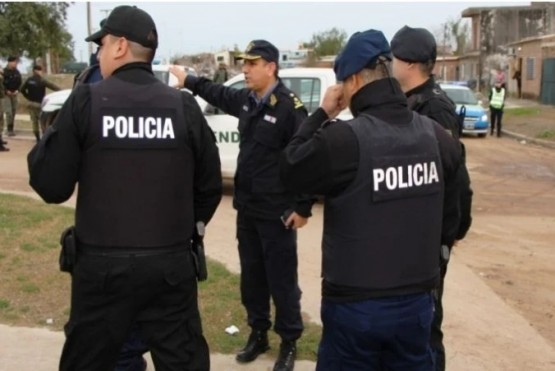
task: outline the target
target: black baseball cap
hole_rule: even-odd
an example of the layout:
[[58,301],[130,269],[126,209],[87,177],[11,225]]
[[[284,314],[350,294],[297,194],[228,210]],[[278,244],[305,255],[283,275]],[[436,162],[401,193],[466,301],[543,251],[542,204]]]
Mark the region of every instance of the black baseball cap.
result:
[[423,28],[413,28],[405,26],[397,32],[391,41],[391,51],[395,58],[408,62],[415,63],[422,63],[435,62],[437,55],[437,47],[435,38],[429,31]]
[[244,53],[242,53],[234,58],[237,60],[256,60],[261,58],[269,62],[274,62],[277,64],[279,60],[279,52],[277,48],[271,43],[265,40],[254,40],[249,43]]
[[149,14],[135,6],[129,6],[125,5],[114,8],[101,26],[101,30],[86,38],[85,41],[92,41],[99,45],[102,38],[109,34],[118,37],[124,37],[130,41],[136,42],[147,48],[156,49],[158,45],[158,36],[155,23]]

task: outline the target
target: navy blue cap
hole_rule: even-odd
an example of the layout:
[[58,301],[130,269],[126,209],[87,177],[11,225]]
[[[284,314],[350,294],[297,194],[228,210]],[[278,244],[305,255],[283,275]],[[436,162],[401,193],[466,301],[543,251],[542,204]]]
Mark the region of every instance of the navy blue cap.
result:
[[407,62],[416,63],[422,63],[435,62],[437,54],[437,47],[435,38],[429,31],[423,28],[413,28],[405,26],[395,34],[391,42],[391,47],[392,53],[396,58]]
[[356,33],[351,36],[346,45],[336,59],[334,65],[334,70],[337,81],[343,81],[350,76],[359,72],[365,68],[374,68],[379,57],[383,56],[390,59],[390,46],[383,33],[379,31],[371,29],[366,31]]
[[268,62],[274,62],[277,64],[279,60],[279,52],[277,48],[271,43],[265,40],[254,40],[249,43],[244,53],[239,54],[235,59],[240,60],[254,60],[262,58]]

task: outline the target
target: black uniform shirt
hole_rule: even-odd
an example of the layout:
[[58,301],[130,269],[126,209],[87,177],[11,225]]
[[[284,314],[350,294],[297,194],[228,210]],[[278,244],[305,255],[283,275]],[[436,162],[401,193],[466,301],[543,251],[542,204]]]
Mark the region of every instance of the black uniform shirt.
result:
[[[79,175],[83,138],[90,123],[91,97],[89,85],[79,85],[66,101],[54,123],[46,132],[44,136],[28,155],[28,162],[31,187],[48,203],[62,203],[71,197]],[[214,143],[215,139],[197,103],[191,95],[185,94],[184,112],[191,119],[188,123],[195,160],[194,198],[195,202],[194,213],[196,220],[207,223],[212,217],[221,198],[222,185],[218,151]],[[139,84],[147,84],[157,81],[150,64],[144,63],[132,63],[121,67],[113,73],[112,77]]]
[[[452,133],[453,137],[458,138],[460,131],[460,119],[456,111],[456,105],[452,102],[435,82],[433,78],[429,78],[425,83],[413,89],[406,93],[409,104],[409,108],[420,114],[430,118]],[[472,223],[471,211],[473,192],[471,188],[471,182],[466,163],[466,156],[464,144],[461,141],[462,159],[462,163],[457,174],[460,192],[460,223],[456,230],[456,240],[460,240],[465,237]]]
[[438,86],[433,78],[429,78],[425,83],[407,92],[406,96],[408,100],[409,108],[419,113],[432,119],[451,132],[454,138],[459,138],[459,118],[455,110],[455,104],[448,98],[443,90]]
[[27,100],[31,101],[29,102],[41,103],[45,95],[46,88],[56,91],[61,90],[58,86],[37,75],[33,75],[26,80],[21,88],[21,92]]
[[279,80],[271,92],[257,102],[251,89],[236,89],[214,83],[207,79],[188,76],[185,82],[185,87],[228,114],[239,118],[240,148],[235,179],[234,207],[254,217],[270,220],[278,219],[287,209],[292,209],[303,217],[310,217],[313,198],[305,194],[292,194],[283,187],[279,174],[279,160],[280,152],[288,143],[308,114],[301,101]]
[[4,85],[6,89],[6,91],[14,92],[19,90],[21,86],[22,82],[22,78],[20,73],[18,69],[16,68],[13,69],[8,67],[4,69]]

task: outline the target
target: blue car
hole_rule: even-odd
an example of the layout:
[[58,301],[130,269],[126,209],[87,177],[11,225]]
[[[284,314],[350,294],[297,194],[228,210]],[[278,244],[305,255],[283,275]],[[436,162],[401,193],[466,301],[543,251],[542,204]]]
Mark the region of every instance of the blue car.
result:
[[449,98],[455,102],[457,107],[457,113],[459,113],[463,105],[466,109],[466,113],[462,132],[465,134],[476,134],[480,137],[484,137],[488,134],[489,124],[488,110],[485,109],[477,99],[473,91],[465,86],[450,84],[440,84],[440,87],[445,91]]

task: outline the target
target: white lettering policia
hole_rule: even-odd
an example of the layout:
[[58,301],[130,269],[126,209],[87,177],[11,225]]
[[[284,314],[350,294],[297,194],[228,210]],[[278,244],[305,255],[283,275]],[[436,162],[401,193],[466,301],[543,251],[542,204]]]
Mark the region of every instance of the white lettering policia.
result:
[[378,192],[383,184],[389,190],[417,187],[434,183],[439,183],[439,178],[436,163],[432,161],[430,162],[419,163],[412,165],[412,164],[404,166],[395,166],[384,169],[381,168],[373,169],[374,191]]
[[115,134],[116,138],[149,139],[175,139],[175,136],[172,119],[168,117],[167,118],[155,117],[133,117],[119,116],[115,117],[109,116],[103,116],[102,123],[102,135],[105,139]]

